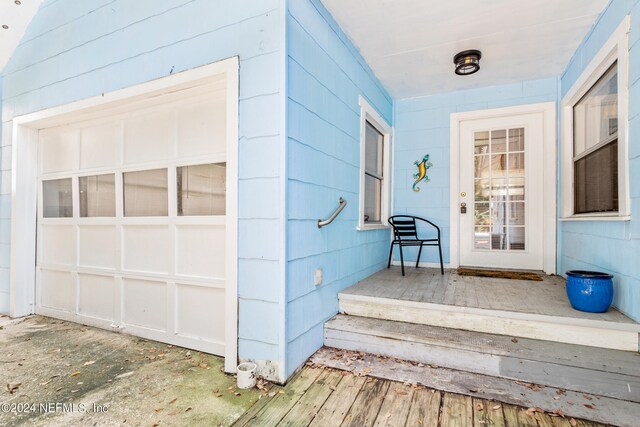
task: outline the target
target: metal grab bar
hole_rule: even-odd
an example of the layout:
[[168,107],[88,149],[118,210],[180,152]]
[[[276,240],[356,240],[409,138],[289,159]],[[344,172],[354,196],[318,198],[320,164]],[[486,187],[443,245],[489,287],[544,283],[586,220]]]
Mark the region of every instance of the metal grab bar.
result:
[[318,228],[322,228],[324,226],[328,225],[334,221],[335,219],[346,206],[348,202],[341,197],[339,199],[339,205],[338,207],[330,217],[326,220],[318,219],[317,224]]

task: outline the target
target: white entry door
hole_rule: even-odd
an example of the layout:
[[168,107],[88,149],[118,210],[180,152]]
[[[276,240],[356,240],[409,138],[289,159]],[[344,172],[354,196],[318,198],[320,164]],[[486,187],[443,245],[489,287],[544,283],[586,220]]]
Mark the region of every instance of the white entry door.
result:
[[460,125],[460,191],[458,206],[452,206],[459,214],[460,265],[467,266],[537,270],[543,270],[543,113],[464,121]]
[[37,230],[36,313],[100,327],[111,328],[144,337],[225,356],[226,338],[227,315],[225,302],[230,284],[227,280],[228,239],[236,238],[227,233],[229,203],[228,184],[237,178],[228,168],[227,108],[226,81],[223,76],[208,83],[130,102],[117,108],[70,118],[64,125],[40,129],[38,140],[38,225]]

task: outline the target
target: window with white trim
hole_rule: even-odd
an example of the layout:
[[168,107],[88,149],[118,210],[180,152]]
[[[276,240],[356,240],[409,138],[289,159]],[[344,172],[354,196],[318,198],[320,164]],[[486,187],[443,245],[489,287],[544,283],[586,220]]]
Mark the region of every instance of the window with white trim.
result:
[[628,114],[628,49],[629,17],[626,17],[567,92],[562,102],[562,220],[596,219],[611,220],[628,220],[630,211],[627,132]]
[[602,212],[618,212],[618,108],[617,63],[615,63],[582,98],[573,108],[574,136],[573,144],[574,148],[573,164],[574,172],[574,214],[580,214]]
[[359,216],[358,229],[364,229],[386,227],[389,214],[390,194],[390,160],[391,128],[370,104],[369,105],[361,96],[360,100],[361,112],[361,129],[360,172],[361,179],[360,186]]

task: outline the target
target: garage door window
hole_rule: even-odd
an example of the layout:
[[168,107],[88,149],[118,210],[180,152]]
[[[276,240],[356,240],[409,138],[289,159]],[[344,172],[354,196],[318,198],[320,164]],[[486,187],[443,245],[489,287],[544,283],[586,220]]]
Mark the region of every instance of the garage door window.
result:
[[68,218],[73,216],[72,187],[72,178],[60,179],[43,181],[43,217],[48,218]]
[[115,174],[100,175],[81,177],[79,179],[80,203],[80,217],[115,217]]
[[225,196],[226,166],[224,162],[217,164],[210,164],[183,166],[177,168],[177,210],[179,216],[214,215],[225,215]]
[[131,217],[168,216],[168,199],[167,168],[142,171],[128,172],[123,174],[124,194],[124,217]]

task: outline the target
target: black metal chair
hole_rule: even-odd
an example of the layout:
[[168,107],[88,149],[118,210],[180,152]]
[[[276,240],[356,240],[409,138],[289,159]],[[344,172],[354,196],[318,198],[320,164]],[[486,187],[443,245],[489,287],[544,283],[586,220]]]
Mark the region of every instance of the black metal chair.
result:
[[[419,251],[416,263],[416,268],[418,268],[421,254],[423,246],[437,246],[439,251],[441,274],[444,274],[441,245],[441,232],[439,227],[432,222],[423,218],[407,215],[394,215],[389,218],[388,222],[392,226],[394,234],[394,239],[391,243],[388,265],[390,269],[394,245],[398,245],[400,253],[402,275],[405,276],[403,252],[403,246],[419,246]],[[437,230],[437,238],[425,239],[420,239],[418,236],[416,221],[421,221],[429,224]]]

